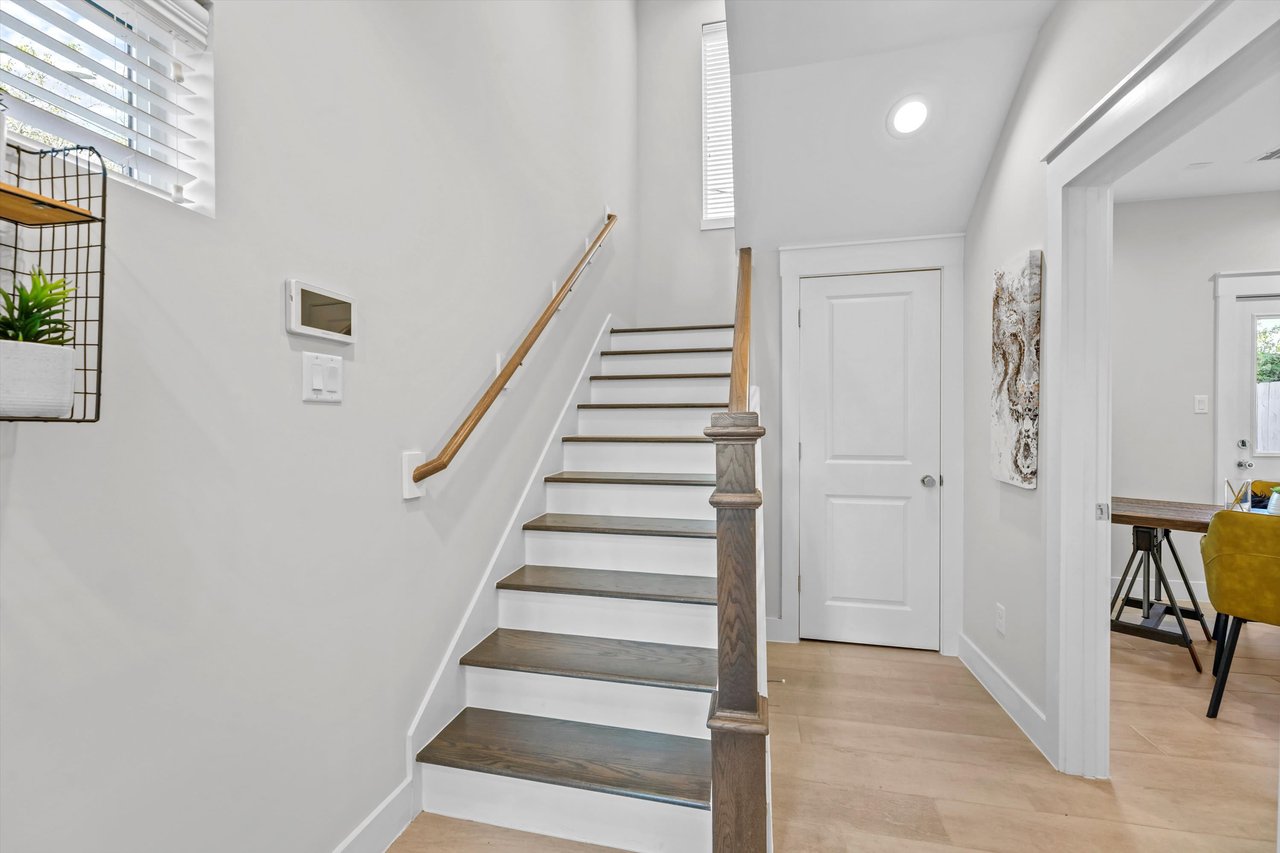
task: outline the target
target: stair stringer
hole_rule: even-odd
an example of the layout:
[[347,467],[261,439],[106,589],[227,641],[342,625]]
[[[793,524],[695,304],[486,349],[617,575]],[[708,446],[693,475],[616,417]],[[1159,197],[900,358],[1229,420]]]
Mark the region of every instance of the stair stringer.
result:
[[562,470],[564,450],[561,438],[574,432],[577,424],[577,406],[590,400],[590,376],[599,372],[604,340],[608,337],[613,317],[610,313],[604,320],[552,430],[548,434],[544,447],[486,567],[478,578],[476,588],[447,650],[427,689],[409,729],[407,740],[407,762],[414,781],[414,801],[421,803],[420,774],[417,770],[416,756],[466,705],[465,669],[459,662],[462,656],[497,628],[499,623],[499,591],[496,583],[514,568],[525,563],[524,521],[546,511],[547,490],[541,487],[545,477]]

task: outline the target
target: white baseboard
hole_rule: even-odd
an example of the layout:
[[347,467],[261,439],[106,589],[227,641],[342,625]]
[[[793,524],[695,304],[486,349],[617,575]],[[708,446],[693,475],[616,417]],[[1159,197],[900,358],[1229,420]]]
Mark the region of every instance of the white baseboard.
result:
[[981,651],[962,631],[959,636],[959,657],[961,661],[1052,765],[1056,766],[1053,756],[1057,753],[1056,734],[1046,718],[1045,712],[1027,697],[986,654]]
[[768,642],[791,643],[798,643],[800,639],[790,632],[784,619],[780,617],[766,617],[766,636]]
[[411,778],[402,781],[351,833],[335,849],[334,853],[385,853],[420,811],[420,799]]

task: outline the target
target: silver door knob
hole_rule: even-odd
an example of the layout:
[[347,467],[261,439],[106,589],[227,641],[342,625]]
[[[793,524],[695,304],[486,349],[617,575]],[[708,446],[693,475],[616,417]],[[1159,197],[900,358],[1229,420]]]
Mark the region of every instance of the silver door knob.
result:
[[1254,462],[1246,460],[1241,460],[1237,462],[1237,467],[1240,469],[1252,469],[1254,466]]
[[920,481],[923,486],[927,488],[931,488],[937,485],[937,481],[935,477],[931,475],[924,475]]

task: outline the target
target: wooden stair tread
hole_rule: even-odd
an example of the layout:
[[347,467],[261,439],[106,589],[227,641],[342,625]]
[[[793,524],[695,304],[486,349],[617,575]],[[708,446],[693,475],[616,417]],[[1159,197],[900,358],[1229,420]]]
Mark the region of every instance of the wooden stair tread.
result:
[[639,374],[612,374],[594,375],[589,378],[593,381],[657,380],[684,379],[726,379],[730,378],[730,373],[709,373]]
[[579,403],[577,408],[594,410],[603,409],[717,409],[724,410],[728,408],[728,403],[700,402],[629,402],[625,403]]
[[717,483],[713,474],[591,471],[562,471],[545,477],[545,481],[555,483],[648,485],[712,487]]
[[689,348],[644,349],[628,350],[606,350],[601,352],[602,356],[658,355],[683,354],[731,353],[733,347],[695,347]]
[[710,742],[705,740],[468,707],[464,710],[416,756],[419,762],[710,810]]
[[461,664],[468,666],[553,675],[574,678],[705,692],[710,693],[715,689],[717,674],[716,649],[500,628],[462,657]]
[[498,589],[704,605],[716,605],[716,579],[711,577],[676,575],[654,572],[636,572],[540,565],[525,565],[497,583]]
[[546,513],[524,524],[523,529],[534,531],[567,532],[715,539],[716,522],[711,520],[682,519],[559,513]]
[[607,434],[603,435],[570,435],[562,437],[562,441],[580,443],[711,443],[712,439],[705,436],[694,435],[680,436],[658,435],[620,435]]
[[646,327],[616,328],[611,328],[611,333],[619,334],[682,331],[725,330],[730,330],[734,328],[733,323],[725,324],[683,325]]

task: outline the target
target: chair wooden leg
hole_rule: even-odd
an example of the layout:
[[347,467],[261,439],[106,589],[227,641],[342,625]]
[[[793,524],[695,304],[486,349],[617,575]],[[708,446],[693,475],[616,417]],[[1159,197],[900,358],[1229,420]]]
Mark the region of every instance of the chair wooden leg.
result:
[[1236,617],[1231,617],[1229,628],[1227,629],[1223,646],[1220,650],[1221,658],[1207,714],[1208,718],[1216,718],[1223,696],[1240,630],[1246,620]]

